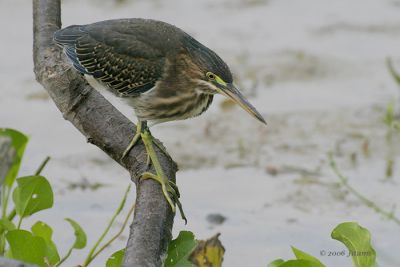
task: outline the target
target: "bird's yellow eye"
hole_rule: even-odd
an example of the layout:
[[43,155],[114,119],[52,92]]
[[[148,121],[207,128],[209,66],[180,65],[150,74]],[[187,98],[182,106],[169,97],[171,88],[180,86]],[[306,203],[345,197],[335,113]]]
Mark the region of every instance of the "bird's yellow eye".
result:
[[206,75],[209,80],[214,81],[216,79],[216,75],[210,72],[207,72]]
[[220,77],[215,74],[211,72],[207,72],[206,74],[206,78],[207,77],[209,81],[218,83],[219,84],[223,86],[225,86],[228,84],[220,78]]

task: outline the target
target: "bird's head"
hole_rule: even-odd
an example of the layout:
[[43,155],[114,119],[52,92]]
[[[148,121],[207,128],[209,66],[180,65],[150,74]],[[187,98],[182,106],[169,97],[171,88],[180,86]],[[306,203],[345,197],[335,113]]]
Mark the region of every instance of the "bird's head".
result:
[[217,74],[213,72],[209,71],[205,73],[205,80],[208,84],[210,89],[217,93],[221,94],[227,97],[232,100],[246,111],[252,116],[263,123],[266,124],[265,120],[259,112],[255,108],[243,95],[235,86],[231,80],[226,81]]
[[189,51],[200,70],[198,80],[201,85],[197,89],[207,94],[214,94],[218,93],[223,95],[234,101],[234,102],[240,106],[252,116],[263,123],[266,124],[265,120],[260,113],[256,110],[236,87],[233,82],[233,78],[230,70],[226,63],[214,52],[197,41],[189,35],[186,44],[189,46]]

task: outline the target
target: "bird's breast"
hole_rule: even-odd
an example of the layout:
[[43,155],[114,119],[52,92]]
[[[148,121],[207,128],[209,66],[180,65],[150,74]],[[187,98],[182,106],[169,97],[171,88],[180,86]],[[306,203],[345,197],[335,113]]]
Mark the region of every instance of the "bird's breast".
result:
[[143,94],[137,97],[128,99],[130,105],[133,107],[138,118],[142,120],[153,121],[157,123],[161,122],[186,119],[197,116],[206,111],[212,102],[213,98],[213,95],[205,94],[200,94],[193,90],[188,91],[184,93],[168,96],[170,97],[162,96],[158,96],[156,88],[155,90],[151,90],[149,94]]

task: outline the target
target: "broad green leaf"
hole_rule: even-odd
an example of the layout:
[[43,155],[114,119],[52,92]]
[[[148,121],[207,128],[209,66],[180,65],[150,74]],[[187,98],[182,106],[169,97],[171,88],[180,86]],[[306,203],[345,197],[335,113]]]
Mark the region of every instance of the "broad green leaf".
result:
[[13,230],[6,233],[6,238],[10,246],[11,254],[14,259],[29,263],[35,264],[40,266],[46,267],[45,261],[46,251],[46,244],[43,238],[34,236],[29,232],[24,230]]
[[219,267],[222,265],[223,257],[225,250],[222,244],[218,238],[220,234],[218,234],[205,241],[199,241],[194,251],[190,254],[189,260],[197,267]]
[[197,245],[197,243],[192,232],[186,231],[181,231],[176,239],[171,241],[168,247],[168,254],[165,263],[164,267],[193,267],[194,265],[188,261],[188,258]]
[[113,253],[108,259],[106,263],[106,267],[121,267],[122,265],[123,258],[125,253],[125,249],[121,249]]
[[355,267],[370,267],[377,266],[376,261],[376,253],[371,244],[371,238],[370,234],[368,230],[362,227],[358,223],[352,222],[346,222],[338,225],[332,232],[331,237],[341,242],[348,248],[349,252],[352,257],[353,263]]
[[87,239],[86,235],[84,231],[78,223],[73,220],[69,218],[64,219],[69,222],[73,228],[74,230],[75,237],[75,241],[73,247],[73,248],[77,249],[81,249],[85,247],[86,245]]
[[48,259],[51,264],[53,264],[57,263],[60,259],[60,257],[57,248],[55,244],[52,240],[52,235],[53,231],[50,226],[41,221],[37,221],[31,228],[31,230],[34,236],[38,236],[43,238],[45,240],[46,244],[46,254]]
[[296,248],[292,246],[291,248],[297,259],[302,260],[307,260],[315,263],[316,265],[317,266],[322,267],[326,267],[325,265],[321,263],[318,259]]
[[283,263],[277,266],[280,267],[317,267],[321,266],[312,261],[301,259],[297,259],[295,260],[290,260]]
[[279,267],[283,262],[284,264],[284,260],[282,259],[277,259],[269,263],[267,267]]
[[14,224],[9,220],[6,218],[2,218],[4,219],[0,219],[0,234],[4,233],[6,231],[10,231],[15,229],[16,228]]
[[28,137],[23,134],[20,132],[12,129],[4,128],[0,128],[0,136],[7,136],[11,138],[13,147],[15,148],[16,152],[16,157],[14,160],[13,164],[7,174],[4,180],[4,185],[10,188],[13,184],[18,173],[26,145],[28,141]]
[[37,236],[44,238],[44,240],[51,240],[52,238],[52,234],[53,232],[50,226],[49,226],[45,223],[41,221],[37,221],[31,228],[32,233]]
[[41,210],[47,209],[53,207],[53,192],[51,186],[47,180],[47,179],[42,176],[28,176],[26,177],[18,178],[17,181],[18,186],[14,189],[13,198],[17,213],[21,217],[26,217],[35,213]]

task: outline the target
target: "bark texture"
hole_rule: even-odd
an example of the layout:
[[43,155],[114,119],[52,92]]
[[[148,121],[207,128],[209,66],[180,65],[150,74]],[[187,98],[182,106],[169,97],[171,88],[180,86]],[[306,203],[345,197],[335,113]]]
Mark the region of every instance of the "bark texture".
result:
[[[142,142],[138,143],[124,160],[119,159],[135,133],[136,126],[125,117],[100,94],[89,85],[82,76],[77,73],[67,62],[60,48],[56,47],[52,40],[53,33],[61,27],[61,13],[60,0],[33,0],[33,31],[34,35],[33,46],[34,71],[38,82],[42,84],[49,94],[65,119],[69,121],[84,135],[88,142],[97,146],[129,172],[137,187],[136,206],[125,255],[123,266],[162,266],[162,259],[171,238],[171,233],[174,215],[164,198],[159,184],[151,179],[139,180],[140,174],[146,170],[146,154]],[[156,148],[157,153],[163,168],[168,178],[175,182],[176,164]]]

